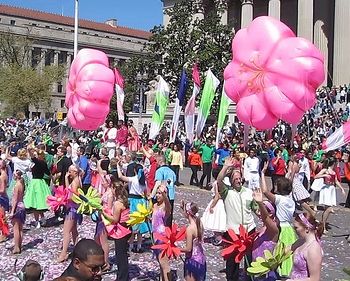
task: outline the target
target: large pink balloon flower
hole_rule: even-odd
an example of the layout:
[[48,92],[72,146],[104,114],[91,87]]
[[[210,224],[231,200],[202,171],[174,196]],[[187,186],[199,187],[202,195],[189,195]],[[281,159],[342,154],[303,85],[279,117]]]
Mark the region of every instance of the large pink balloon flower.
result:
[[301,120],[304,113],[315,105],[316,98],[315,92],[325,79],[323,55],[312,43],[305,39],[296,36],[291,29],[281,22],[271,17],[257,17],[248,27],[238,31],[232,42],[232,48],[233,58],[224,71],[225,89],[227,94],[237,105],[237,114],[240,121],[261,130],[273,128],[280,119],[292,124],[298,124]]

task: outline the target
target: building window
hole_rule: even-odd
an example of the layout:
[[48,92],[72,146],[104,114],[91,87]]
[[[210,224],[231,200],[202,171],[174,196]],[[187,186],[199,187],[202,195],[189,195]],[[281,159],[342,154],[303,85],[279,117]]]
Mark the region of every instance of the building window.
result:
[[48,50],[45,55],[45,66],[48,66],[53,64],[54,62],[54,51],[52,50]]
[[32,51],[32,66],[33,68],[37,67],[37,66],[39,63],[41,59],[41,50],[38,48],[34,48]]
[[59,82],[57,86],[57,91],[58,93],[62,93],[63,89],[63,86],[61,82]]
[[58,56],[58,63],[59,65],[64,64],[68,63],[67,62],[67,52],[65,51],[61,51]]
[[60,102],[61,104],[61,108],[64,108],[65,106],[65,100],[61,100]]
[[10,24],[13,25],[17,24],[16,23],[16,21],[14,20],[10,20]]

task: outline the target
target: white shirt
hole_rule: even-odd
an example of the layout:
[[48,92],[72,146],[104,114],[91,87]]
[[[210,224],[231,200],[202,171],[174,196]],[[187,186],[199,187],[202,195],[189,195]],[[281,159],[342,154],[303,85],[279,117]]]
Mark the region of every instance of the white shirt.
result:
[[143,196],[146,188],[146,186],[142,185],[139,184],[138,175],[132,177],[128,177],[129,181],[128,184],[129,190],[129,194]]
[[232,229],[237,234],[239,234],[239,229],[240,223],[246,228],[248,232],[252,230],[256,227],[251,206],[253,201],[253,194],[251,190],[242,186],[241,190],[238,192],[237,190],[226,187],[224,189],[221,193],[223,199],[226,212],[227,215],[226,220],[226,225],[227,229]]
[[293,199],[289,196],[275,195],[276,215],[280,222],[285,222],[290,223],[293,221],[293,217],[295,210],[295,203]]
[[304,174],[307,178],[309,182],[310,180],[310,168],[308,160],[305,156],[303,159],[299,160],[300,170],[299,168],[299,173]]
[[259,167],[260,163],[259,158],[258,158],[254,156],[253,158],[249,157],[245,159],[244,164],[244,178],[246,181],[250,181],[251,177],[250,173],[258,173],[259,171]]
[[117,136],[117,129],[113,127],[114,128],[110,128],[108,132],[107,131],[108,130],[108,128],[105,133],[107,132],[107,140],[106,145],[108,147],[114,147],[116,146],[115,141],[115,140]]

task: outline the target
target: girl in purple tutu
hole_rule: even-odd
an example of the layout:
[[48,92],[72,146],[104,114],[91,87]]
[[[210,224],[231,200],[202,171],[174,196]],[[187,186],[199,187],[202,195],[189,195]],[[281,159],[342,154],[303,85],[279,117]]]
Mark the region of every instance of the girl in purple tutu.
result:
[[23,201],[24,193],[24,181],[22,177],[22,172],[18,170],[14,172],[14,177],[15,183],[13,193],[10,216],[12,220],[14,235],[14,241],[15,245],[13,250],[13,254],[20,254],[22,245],[23,237],[23,225],[25,221],[26,215],[25,209]]
[[184,266],[184,277],[186,281],[204,281],[206,278],[206,259],[202,245],[203,235],[203,227],[198,213],[199,209],[195,203],[186,203],[182,202],[182,207],[189,222],[186,231],[186,244],[185,248],[181,249],[181,252],[185,253],[186,256]]

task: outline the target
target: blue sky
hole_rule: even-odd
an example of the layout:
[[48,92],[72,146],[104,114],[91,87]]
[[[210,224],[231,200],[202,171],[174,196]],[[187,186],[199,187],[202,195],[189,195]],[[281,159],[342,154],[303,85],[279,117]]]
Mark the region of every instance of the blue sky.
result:
[[[119,25],[145,30],[149,30],[156,25],[162,24],[162,0],[79,0],[79,18],[82,18],[102,22],[111,18],[116,18]],[[74,16],[74,0],[0,0],[0,3],[15,6],[50,12],[60,14],[62,13],[66,16]]]

